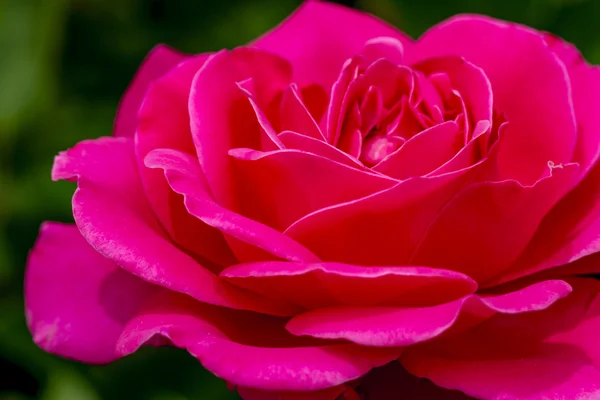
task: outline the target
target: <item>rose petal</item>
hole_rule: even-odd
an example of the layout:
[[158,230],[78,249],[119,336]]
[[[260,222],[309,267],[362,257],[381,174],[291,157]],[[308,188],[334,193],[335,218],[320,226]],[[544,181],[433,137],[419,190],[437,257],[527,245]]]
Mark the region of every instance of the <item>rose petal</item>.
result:
[[46,222],[42,225],[39,237],[29,257],[25,280],[25,306],[28,326],[37,345],[51,353],[89,363],[108,363],[120,357],[115,352],[117,340],[126,324],[144,301],[157,288],[129,274],[94,250],[84,239],[75,225]]
[[265,262],[261,263],[240,264],[224,270],[221,276],[231,283],[274,299],[296,304],[308,309],[313,309],[336,305],[361,306],[389,305],[398,306],[424,306],[441,303],[453,300],[475,291],[478,285],[467,276],[446,270],[438,270],[426,267],[365,267],[336,263],[321,263],[315,264],[284,262]]
[[184,248],[220,266],[233,264],[235,260],[222,235],[217,231],[187,213],[181,196],[173,192],[161,172],[144,167],[144,159],[149,152],[156,148],[171,148],[195,154],[195,150],[190,131],[190,122],[187,106],[192,80],[197,71],[205,64],[208,54],[189,58],[150,85],[140,110],[139,121],[135,137],[135,150],[138,167],[147,198],[161,223],[175,242]]
[[114,131],[114,136],[133,136],[136,130],[138,119],[138,110],[143,100],[147,89],[150,84],[186,58],[187,56],[176,51],[165,45],[158,45],[152,49],[143,62],[121,100],[115,120]]
[[294,335],[305,335],[322,339],[344,339],[360,345],[384,347],[408,346],[435,338],[452,328],[457,322],[461,313],[473,314],[473,318],[482,321],[497,313],[511,314],[543,310],[571,292],[571,288],[565,281],[556,280],[537,283],[517,291],[498,295],[472,295],[447,303],[426,307],[409,308],[405,307],[355,307],[343,306],[323,308],[303,313],[292,318],[285,327]]
[[295,313],[290,307],[282,304],[272,304],[266,300],[239,290],[226,284],[173,244],[157,222],[154,215],[145,198],[137,172],[131,138],[102,138],[97,140],[81,142],[73,148],[58,155],[53,168],[53,179],[77,180],[78,188],[73,197],[73,210],[74,218],[83,236],[96,250],[116,264],[146,281],[188,294],[201,301],[241,309],[249,309],[270,313],[288,315]]
[[297,221],[286,230],[287,235],[308,247],[324,261],[333,261],[359,265],[426,265],[408,263],[411,254],[432,220],[440,210],[469,179],[469,169],[433,178],[413,178],[399,183],[391,188],[363,198],[316,211]]
[[479,282],[491,279],[505,272],[523,251],[543,218],[551,208],[572,185],[578,174],[578,166],[570,164],[557,168],[549,169],[549,175],[532,186],[525,187],[514,181],[490,182],[476,183],[465,189],[449,202],[428,228],[423,240],[416,249],[410,262],[416,265],[441,266],[463,272]]
[[375,170],[391,177],[402,180],[415,176],[423,176],[433,171],[447,162],[460,150],[463,142],[463,138],[459,131],[458,125],[452,121],[448,121],[441,124],[434,126],[419,133],[411,138],[397,150],[382,160],[379,164],[374,167]]
[[557,164],[571,161],[577,136],[569,79],[564,65],[549,48],[541,34],[524,26],[499,21],[486,17],[468,15],[455,17],[434,27],[419,39],[412,51],[405,53],[409,61],[416,62],[429,58],[449,55],[460,56],[484,70],[492,85],[495,109],[504,113],[510,122],[502,141],[502,150],[499,155],[499,172],[502,179],[513,178],[526,185],[536,181],[543,172],[549,159]]
[[364,57],[367,63],[372,63],[382,58],[388,60],[394,64],[399,65],[403,63],[404,53],[404,45],[398,38],[381,36],[368,40],[365,44],[364,48],[360,54]]
[[249,388],[278,391],[314,391],[329,388],[360,377],[372,368],[386,363],[398,357],[401,351],[397,349],[367,349],[350,344],[326,344],[294,337],[286,333],[284,328],[285,320],[254,313],[241,312],[200,304],[185,296],[168,293],[156,298],[129,323],[119,341],[118,350],[124,355],[132,353],[156,335],[168,338],[175,346],[186,349],[201,362],[204,367],[219,377],[235,385]]
[[328,90],[338,75],[343,63],[349,58],[359,53],[368,40],[379,37],[390,37],[399,40],[405,48],[411,45],[411,40],[398,30],[368,14],[330,3],[315,1],[307,1],[301,6],[285,21],[279,26],[254,42],[253,46],[279,55],[289,60],[293,64],[295,81],[303,85],[307,83],[318,83]]
[[322,157],[296,150],[283,150],[271,152],[260,152],[248,149],[233,149],[228,152],[234,159],[233,163],[236,173],[237,197],[244,199],[240,208],[246,217],[283,231],[295,221],[314,211],[330,206],[360,198],[390,187],[396,183],[392,180],[366,171],[361,171]]
[[308,137],[323,141],[326,140],[318,125],[302,101],[295,85],[292,85],[283,92],[281,103],[280,118],[280,131],[294,131]]
[[253,94],[243,89],[241,84],[238,83],[238,85],[246,96],[255,114],[256,120],[259,124],[260,138],[260,142],[259,149],[266,151],[270,151],[285,148],[285,147],[281,142],[276,132],[264,111],[262,110],[260,106],[254,98]]
[[574,45],[548,32],[542,32],[545,40],[552,50],[561,60],[564,63],[568,70],[574,69],[586,63],[584,58]]
[[465,334],[422,345],[408,350],[401,359],[408,371],[418,376],[430,379],[439,386],[460,390],[477,398],[497,398],[540,399],[544,398],[571,399],[592,399],[600,396],[600,354],[597,342],[597,333],[600,328],[600,282],[593,280],[571,280],[574,292],[554,306],[540,312],[518,315],[497,315]]
[[281,58],[255,49],[241,48],[231,52],[223,51],[211,57],[197,74],[194,79],[189,100],[189,108],[192,133],[204,175],[213,196],[220,205],[230,208],[239,200],[232,194],[231,169],[230,159],[227,155],[228,150],[239,147],[261,149],[261,127],[257,120],[256,114],[244,91],[237,84],[250,78],[255,88],[255,98],[259,106],[266,103],[275,96],[278,90],[282,90],[289,85],[290,74],[289,65]]
[[598,233],[600,229],[600,204],[597,200],[600,195],[600,164],[596,162],[600,148],[599,140],[600,118],[596,111],[600,106],[599,97],[594,95],[600,88],[600,69],[582,65],[570,73],[573,84],[573,94],[579,123],[580,135],[574,158],[581,163],[581,173],[586,175],[576,188],[563,198],[544,219],[525,253],[512,269],[510,276],[521,276],[571,262],[600,250],[600,242]]
[[284,131],[279,136],[281,140],[287,148],[295,149],[323,157],[342,164],[362,170],[366,170],[366,168],[354,158],[343,152],[326,142],[319,140],[291,131]]
[[[473,64],[459,57],[443,57],[427,60],[419,64],[415,67],[429,75],[442,72],[449,78],[452,89],[457,91],[465,103],[469,117],[474,125],[482,121],[488,121],[491,123],[493,115],[493,90],[484,70]],[[475,130],[468,133],[474,137]],[[477,133],[480,134],[487,132],[484,130]]]
[[573,157],[574,162],[578,162],[582,167],[582,174],[586,173],[596,162],[600,155],[600,136],[598,132],[600,128],[600,117],[597,112],[600,102],[600,98],[596,95],[600,89],[600,68],[581,62],[568,69],[572,90],[573,103],[576,115],[578,127],[578,140]]
[[[146,160],[146,165],[150,168],[159,168],[164,170],[166,178],[175,192],[179,193],[185,197],[185,204],[189,212],[207,224],[219,230],[225,234],[263,250],[278,257],[292,261],[317,261],[316,257],[308,250],[294,240],[271,228],[256,221],[244,217],[218,205],[209,195],[201,171],[194,158],[184,153],[166,149],[157,149],[149,154]],[[239,258],[243,261],[246,259],[238,254]]]

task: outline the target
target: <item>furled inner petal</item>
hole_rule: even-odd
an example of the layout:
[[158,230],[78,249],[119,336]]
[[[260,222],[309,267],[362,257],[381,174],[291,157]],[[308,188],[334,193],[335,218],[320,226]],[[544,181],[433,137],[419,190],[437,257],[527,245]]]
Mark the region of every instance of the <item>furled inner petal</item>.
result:
[[448,121],[425,130],[414,136],[405,143],[396,151],[390,154],[374,167],[375,170],[392,177],[402,180],[414,176],[425,175],[432,171],[449,160],[460,150],[462,143],[462,137],[460,133],[458,124],[452,121]]
[[296,150],[283,150],[272,152],[261,152],[248,149],[233,149],[228,152],[233,159],[235,181],[238,197],[242,199],[239,211],[248,218],[258,221],[282,231],[297,220],[316,210],[365,196],[393,186],[397,181],[373,173],[356,169],[316,155]]
[[[490,131],[492,124],[492,101],[490,84],[482,70],[458,57],[451,57],[429,60],[418,64],[413,68],[395,62],[376,51],[377,46],[390,46],[383,41],[366,47],[372,54],[368,57],[363,54],[348,60],[334,85],[328,114],[327,137],[329,142],[366,166],[400,179],[425,175],[438,169],[450,162],[466,145],[478,151],[471,151],[470,165],[485,157],[487,148],[483,144],[488,138],[479,139],[477,145],[470,145],[470,141]],[[420,139],[414,142],[427,147],[431,144],[434,148],[433,152],[414,148],[410,139],[420,136],[430,137],[432,132],[447,132],[433,143],[425,143]],[[378,169],[380,162],[399,158],[403,160],[390,169],[390,162]],[[457,132],[448,132],[446,123],[453,123]],[[462,157],[460,161],[467,161],[470,157]]]
[[577,139],[577,133],[570,81],[565,66],[547,44],[542,34],[524,26],[495,20],[486,17],[469,15],[455,17],[432,28],[419,39],[412,51],[405,52],[407,62],[413,65],[430,58],[446,56],[459,56],[483,70],[490,82],[494,92],[494,109],[505,114],[510,122],[506,128],[498,161],[499,179],[515,179],[524,185],[531,185],[543,175],[548,161],[552,159],[556,164],[571,162]]
[[301,99],[301,95],[296,85],[293,84],[283,91],[280,108],[279,123],[279,131],[294,131],[312,138],[325,141],[324,136],[319,126]]
[[[260,149],[265,139],[265,129],[269,129],[266,118],[259,123],[256,110],[262,112],[263,108],[290,83],[291,73],[289,64],[284,60],[272,54],[249,48],[240,48],[231,52],[223,51],[211,57],[194,78],[189,99],[189,109],[192,134],[202,169],[210,191],[217,203],[225,207],[233,208],[238,200],[232,191],[231,164],[227,152],[232,148],[240,147]],[[244,81],[253,86],[253,92],[244,91]],[[251,102],[248,98],[248,93],[252,94]]]

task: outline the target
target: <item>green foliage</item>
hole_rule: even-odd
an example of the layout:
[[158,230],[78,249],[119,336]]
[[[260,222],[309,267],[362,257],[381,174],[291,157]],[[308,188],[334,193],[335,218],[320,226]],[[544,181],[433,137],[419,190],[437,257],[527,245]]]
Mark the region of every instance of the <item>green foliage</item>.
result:
[[[23,273],[27,254],[35,239],[39,225],[44,220],[71,221],[70,199],[74,186],[66,182],[52,183],[49,176],[53,155],[83,139],[109,135],[119,97],[147,52],[157,43],[166,43],[185,52],[196,53],[234,47],[250,40],[278,23],[298,5],[300,0],[237,0],[217,1],[189,0],[0,0],[0,366],[8,366],[11,372],[0,377],[0,398],[56,400],[137,399],[166,400],[202,399],[234,399],[236,395],[227,390],[224,383],[204,371],[193,358],[179,350],[149,348],[107,367],[88,366],[50,356],[34,346],[25,326],[22,299]],[[421,0],[359,0],[352,3],[400,27],[413,36],[419,36],[427,27],[455,13],[478,12],[528,24],[557,34],[575,43],[592,63],[600,63],[600,33],[595,29],[600,16],[600,0]]]

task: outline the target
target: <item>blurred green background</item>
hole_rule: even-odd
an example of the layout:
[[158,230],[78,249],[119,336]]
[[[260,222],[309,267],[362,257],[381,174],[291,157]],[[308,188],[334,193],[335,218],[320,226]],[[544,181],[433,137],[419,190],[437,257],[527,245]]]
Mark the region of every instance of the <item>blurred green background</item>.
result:
[[[119,98],[144,56],[155,44],[162,42],[189,53],[207,52],[243,44],[278,23],[301,2],[294,0],[0,0],[0,372],[0,400],[40,398],[46,400],[142,399],[161,400],[207,399],[236,399],[224,384],[203,370],[194,359],[175,349],[148,349],[108,366],[86,366],[47,355],[33,345],[24,321],[22,296],[23,274],[27,253],[43,220],[72,221],[70,200],[74,187],[69,183],[49,181],[53,155],[81,140],[111,134],[111,126]],[[419,0],[350,0],[343,3],[371,12],[403,29],[415,38],[428,27],[453,14],[467,12],[477,12],[524,23],[559,35],[575,43],[591,63],[600,63],[600,0]]]

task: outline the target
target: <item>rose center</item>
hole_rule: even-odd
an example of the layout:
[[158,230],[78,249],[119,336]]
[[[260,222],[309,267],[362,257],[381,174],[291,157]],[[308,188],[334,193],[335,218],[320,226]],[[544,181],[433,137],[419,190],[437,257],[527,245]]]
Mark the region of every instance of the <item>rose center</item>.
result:
[[369,135],[363,143],[360,160],[367,166],[371,167],[377,164],[390,154],[397,150],[405,142],[404,138],[397,136],[389,136],[378,134],[373,135]]

